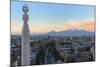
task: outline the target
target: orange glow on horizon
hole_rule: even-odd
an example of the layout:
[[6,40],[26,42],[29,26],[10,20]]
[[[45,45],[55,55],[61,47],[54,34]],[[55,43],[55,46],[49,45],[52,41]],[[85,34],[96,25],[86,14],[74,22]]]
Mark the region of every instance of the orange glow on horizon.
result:
[[92,20],[87,20],[89,21],[84,21],[74,22],[66,23],[65,25],[66,29],[74,29],[83,30],[91,32],[94,32],[95,30],[95,22]]
[[[73,22],[75,21],[71,22],[67,22],[62,25],[56,25],[42,24],[31,24],[29,25],[30,31],[31,32],[47,32],[54,31],[58,31],[71,30],[69,29],[74,30],[75,29],[89,31],[90,32],[94,32],[95,30],[95,24],[94,20],[86,20],[88,21],[83,21]],[[11,26],[11,30],[12,34],[14,32],[19,32],[19,34],[22,30],[22,25],[18,24],[17,25],[13,24]]]

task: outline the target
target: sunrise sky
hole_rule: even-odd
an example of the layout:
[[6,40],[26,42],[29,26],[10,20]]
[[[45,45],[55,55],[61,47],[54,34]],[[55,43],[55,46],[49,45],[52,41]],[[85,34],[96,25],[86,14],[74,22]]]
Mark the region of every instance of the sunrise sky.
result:
[[44,3],[28,2],[24,2],[12,1],[11,4],[11,33],[21,33],[23,24],[22,16],[23,14],[22,10],[22,6],[26,3],[28,5],[29,9],[29,19],[28,23],[29,23],[30,32],[35,33],[33,32],[40,33],[49,32],[53,30],[54,31],[58,31],[71,30],[69,29],[73,30],[75,29],[88,31],[93,32],[95,31],[95,13],[94,15],[95,8],[92,4],[92,6],[87,5],[89,6],[78,5],[66,4],[67,5],[63,4],[58,4]]

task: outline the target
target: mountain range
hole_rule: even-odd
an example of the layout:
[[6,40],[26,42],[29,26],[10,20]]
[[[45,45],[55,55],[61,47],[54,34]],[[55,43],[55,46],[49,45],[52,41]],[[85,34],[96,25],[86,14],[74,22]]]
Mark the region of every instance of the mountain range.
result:
[[95,32],[90,32],[82,30],[69,30],[65,31],[59,31],[61,32],[52,31],[45,34],[45,35],[52,36],[90,36],[95,35]]
[[[30,35],[39,36],[91,36],[95,35],[95,32],[91,32],[82,30],[64,30],[66,31],[55,32],[57,31],[52,31],[45,33],[35,33],[35,32],[30,34]],[[22,34],[18,34],[16,33],[17,34],[14,33],[11,35],[20,35]]]

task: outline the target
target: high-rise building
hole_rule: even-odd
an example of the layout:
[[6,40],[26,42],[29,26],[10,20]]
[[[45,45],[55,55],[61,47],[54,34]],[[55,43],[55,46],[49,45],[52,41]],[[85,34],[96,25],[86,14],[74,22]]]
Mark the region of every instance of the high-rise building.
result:
[[30,16],[26,13],[28,13],[28,7],[25,3],[25,7],[24,5],[23,8],[22,8],[24,13],[23,16],[23,20],[24,22],[22,30],[22,47],[21,60],[21,65],[30,65],[30,33],[28,23],[29,18],[27,17]]

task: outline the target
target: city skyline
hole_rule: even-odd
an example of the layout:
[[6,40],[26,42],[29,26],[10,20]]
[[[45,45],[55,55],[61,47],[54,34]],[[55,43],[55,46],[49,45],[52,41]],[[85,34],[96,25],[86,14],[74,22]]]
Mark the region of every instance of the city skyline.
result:
[[75,29],[79,30],[83,30],[91,32],[95,32],[95,13],[94,15],[95,6],[88,6],[84,5],[86,6],[81,5],[65,4],[67,5],[63,4],[60,4],[46,3],[26,2],[22,2],[12,1],[11,4],[11,19],[12,17],[11,22],[11,33],[21,33],[23,24],[22,15],[23,15],[22,10],[20,10],[25,3],[28,5],[30,11],[29,12],[29,18],[30,18],[28,23],[30,28],[30,32],[33,33],[43,33],[53,31],[58,31],[56,32],[67,30],[71,30],[69,29],[73,30]]
[[11,63],[11,67],[22,66],[38,65],[55,64],[69,63],[80,62],[90,62],[95,61],[95,6],[86,5],[64,4],[45,3],[39,2],[33,2],[11,1],[11,37],[10,41],[11,47],[11,57],[10,59]]

